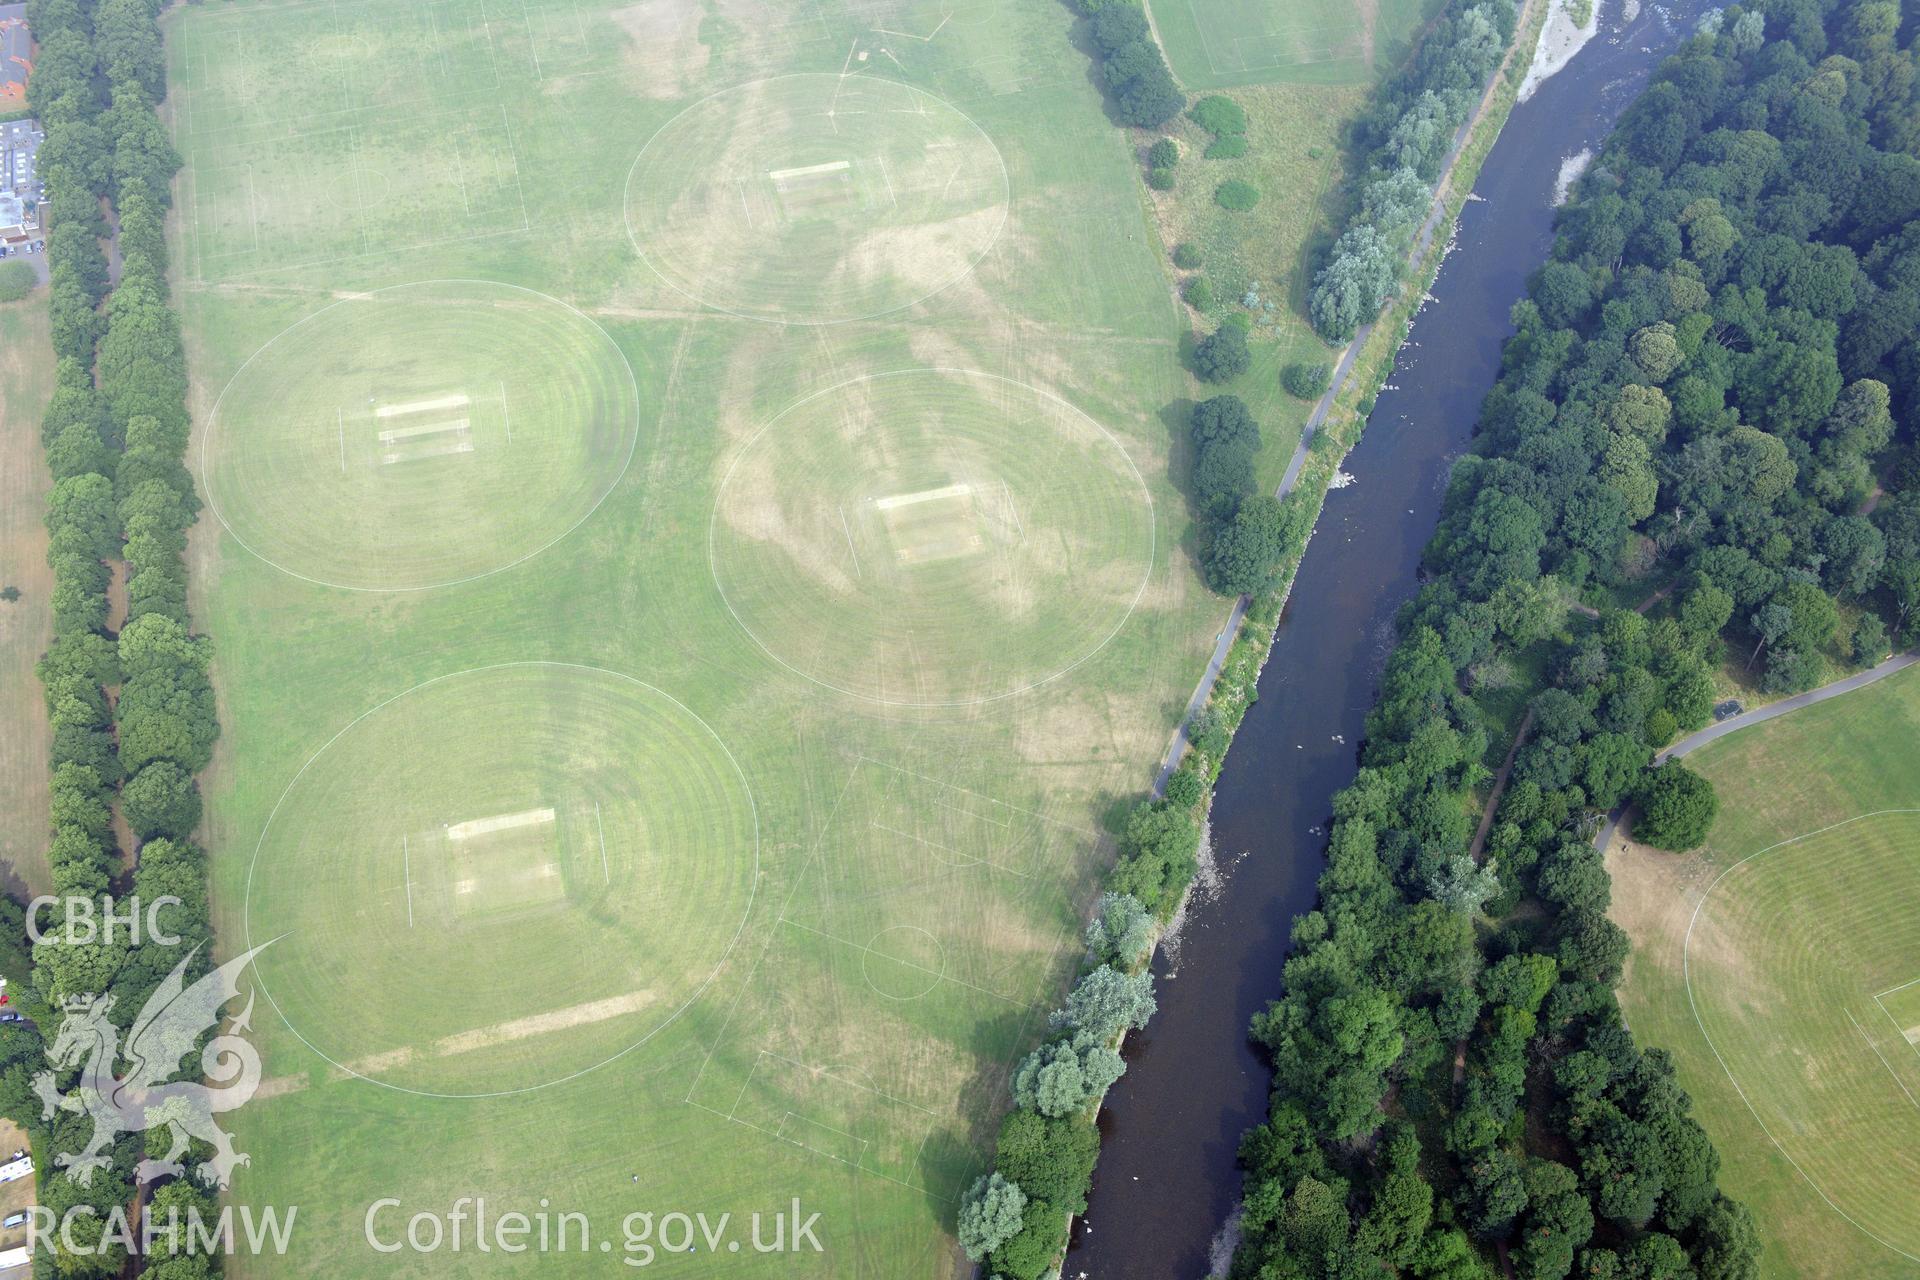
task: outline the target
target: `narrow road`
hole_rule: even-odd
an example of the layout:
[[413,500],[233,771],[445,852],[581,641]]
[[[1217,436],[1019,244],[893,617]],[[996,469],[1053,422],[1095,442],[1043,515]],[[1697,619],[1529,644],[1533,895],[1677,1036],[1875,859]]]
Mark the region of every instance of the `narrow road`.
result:
[[1829,684],[1738,715],[1699,730],[1657,754],[1655,764],[1684,756],[1711,742],[1744,728],[1870,685],[1920,661],[1920,649],[1891,657],[1872,668]]
[[[1868,686],[1920,662],[1920,648],[1893,656],[1872,668],[1820,687],[1738,715],[1699,730],[1660,752],[1655,757],[1656,764],[1686,756],[1699,748],[1739,730]],[[1595,837],[1594,847],[1603,853],[1609,848],[1624,811],[1624,807],[1610,812]]]

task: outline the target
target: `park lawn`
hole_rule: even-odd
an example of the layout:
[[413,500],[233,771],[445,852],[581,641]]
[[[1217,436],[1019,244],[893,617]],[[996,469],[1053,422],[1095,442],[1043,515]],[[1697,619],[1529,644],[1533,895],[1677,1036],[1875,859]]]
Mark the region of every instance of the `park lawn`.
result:
[[46,560],[45,504],[52,485],[39,440],[41,418],[52,393],[54,371],[45,294],[37,291],[26,300],[0,306],[0,587],[13,586],[22,594],[12,603],[0,602],[0,719],[9,729],[0,739],[0,809],[9,816],[0,837],[0,858],[13,869],[9,890],[27,897],[51,889],[46,853],[51,736],[44,699],[34,668],[51,639],[50,572]]
[[[1248,338],[1253,361],[1246,374],[1218,386],[1196,383],[1196,396],[1229,393],[1242,397],[1263,427],[1263,447],[1257,463],[1260,486],[1268,492],[1278,484],[1314,403],[1289,395],[1279,380],[1288,363],[1332,364],[1339,354],[1316,335],[1306,317],[1310,266],[1339,208],[1343,130],[1347,119],[1365,103],[1365,86],[1309,87],[1288,84],[1241,88],[1229,94],[1248,114],[1248,154],[1234,159],[1206,159],[1212,136],[1183,115],[1158,132],[1135,131],[1141,152],[1159,135],[1174,137],[1182,152],[1172,190],[1146,192],[1165,246],[1191,245],[1203,255],[1200,267],[1184,271],[1167,262],[1182,295],[1195,279],[1206,279],[1214,289],[1216,303],[1205,313],[1182,307],[1198,338],[1213,330],[1224,317],[1237,313],[1254,319]],[[1251,210],[1236,212],[1219,207],[1214,192],[1224,182],[1237,179],[1255,186],[1262,198]]]
[[[1614,915],[1636,944],[1620,994],[1637,1035],[1673,1053],[1681,1081],[1722,1156],[1721,1185],[1752,1208],[1766,1247],[1767,1272],[1812,1277],[1911,1276],[1920,1228],[1911,1193],[1917,1116],[1904,1090],[1920,1091],[1920,1061],[1886,1017],[1908,1012],[1898,988],[1920,974],[1920,817],[1886,811],[1920,809],[1920,775],[1912,768],[1912,745],[1920,731],[1920,674],[1910,669],[1867,688],[1732,735],[1689,757],[1689,765],[1715,781],[1720,813],[1706,847],[1681,857],[1618,841],[1608,860],[1614,882]],[[1763,1130],[1713,1053],[1716,1044],[1773,1130],[1834,1201],[1827,1204]],[[1683,963],[1692,955],[1694,999],[1690,1001]],[[1692,948],[1686,935],[1704,898]]]
[[1433,0],[1369,0],[1356,6],[1337,0],[1310,0],[1303,4],[1277,6],[1254,0],[1153,0],[1150,7],[1158,37],[1180,82],[1196,91],[1262,84],[1296,84],[1320,86],[1367,85],[1406,59],[1420,30],[1444,5]]
[[[1079,922],[1112,850],[1102,830],[1143,787],[1225,610],[1192,572],[1185,504],[1169,479],[1170,407],[1187,394],[1166,275],[1130,162],[1053,4],[990,5],[947,21],[937,4],[688,10],[533,3],[509,20],[473,5],[340,3],[183,8],[168,15],[172,125],[183,156],[174,253],[194,380],[195,468],[219,495],[232,431],[279,429],[266,388],[214,405],[256,351],[348,294],[435,280],[483,281],[546,295],[599,329],[633,373],[638,441],[585,521],[525,560],[480,551],[529,539],[512,505],[454,468],[541,437],[476,416],[472,344],[371,321],[396,389],[358,387],[350,341],[330,337],[296,407],[366,433],[329,478],[310,442],[244,471],[248,520],[339,521],[368,477],[407,476],[406,508],[443,496],[446,520],[395,523],[391,561],[361,547],[363,575],[283,572],[246,549],[210,507],[192,547],[196,621],[215,640],[223,738],[206,786],[216,924],[227,953],[297,927],[258,962],[269,996],[253,1023],[270,1085],[236,1116],[239,1203],[302,1206],[292,1261],[235,1259],[235,1274],[390,1274],[361,1231],[376,1198],[443,1212],[461,1195],[506,1209],[583,1211],[617,1248],[577,1267],[614,1275],[623,1213],[819,1211],[824,1256],[676,1259],[697,1272],[950,1274],[954,1198],[987,1162],[1010,1071],[1079,962]],[[914,515],[846,534],[900,558],[1031,534],[1058,537],[1066,575],[1045,596],[1127,606],[1116,629],[1040,625],[978,662],[971,684],[816,682],[842,637],[834,613],[755,631],[751,603],[722,593],[729,547],[712,532],[756,515],[731,506],[728,469],[785,409],[816,396],[858,407],[873,375],[931,368],[976,370],[1064,403],[1049,500],[1009,512],[978,476],[994,447],[907,458],[872,496]],[[848,67],[902,81],[962,112],[991,142],[1006,173],[1005,227],[953,279],[952,237],[890,262],[902,288],[832,293],[902,307],[822,324],[796,293],[784,326],[702,307],[700,278],[651,271],[628,240],[629,174],[653,133],[710,93],[778,74],[832,79]],[[557,706],[577,712],[593,749],[630,750],[596,718],[619,700],[583,689],[470,704],[420,722],[411,755],[384,766],[368,733],[442,676],[540,662],[646,683],[686,712],[668,719],[701,759],[542,777]],[[784,196],[839,210],[857,233],[896,174],[813,139],[753,155]],[[1116,511],[1152,533],[1120,544],[1141,582],[1127,594],[1073,554]],[[903,640],[938,674],[994,613],[938,612]],[[940,551],[926,579],[1016,612],[1034,599]],[[412,851],[452,847],[436,826],[509,819],[502,844],[415,872]],[[607,831],[611,859],[597,890],[585,814],[661,804]],[[452,451],[377,457],[387,423],[415,420]],[[701,796],[732,795],[724,753],[751,799],[751,824],[706,825]],[[661,852],[710,857],[731,848],[727,885],[683,884]],[[824,565],[794,524],[795,568],[862,591],[874,566]],[[657,871],[621,882],[622,837],[637,834]],[[447,1252],[404,1259],[406,1274],[441,1274],[472,1264]],[[432,929],[426,964],[403,962],[407,928]],[[482,576],[415,574],[424,550]],[[715,967],[669,956],[678,929]],[[626,944],[608,920],[649,919]],[[523,963],[544,930],[552,964]],[[393,933],[355,953],[354,930]],[[539,1264],[492,1257],[503,1274]],[[325,199],[372,211],[341,218]]]

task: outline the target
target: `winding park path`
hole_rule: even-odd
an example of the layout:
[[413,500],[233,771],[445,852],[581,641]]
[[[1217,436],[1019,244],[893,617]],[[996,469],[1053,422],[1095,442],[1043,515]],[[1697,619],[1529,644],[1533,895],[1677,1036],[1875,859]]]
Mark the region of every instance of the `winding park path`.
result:
[[[1869,669],[1819,687],[1740,714],[1698,730],[1655,755],[1655,764],[1683,757],[1705,745],[1743,729],[1863,688],[1920,662],[1920,648],[1890,657]],[[1604,853],[1610,846],[1625,809],[1615,809],[1595,836],[1595,848]]]
[[1744,728],[1847,693],[1877,682],[1920,661],[1920,648],[1890,658],[1862,672],[1729,718],[1701,729],[1655,755],[1655,764],[1684,756],[1711,742]]

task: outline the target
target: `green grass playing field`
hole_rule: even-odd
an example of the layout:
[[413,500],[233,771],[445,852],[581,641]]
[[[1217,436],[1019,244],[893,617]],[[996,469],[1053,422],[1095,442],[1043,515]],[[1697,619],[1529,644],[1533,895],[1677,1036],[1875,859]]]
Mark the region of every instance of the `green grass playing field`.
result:
[[[228,950],[266,941],[255,1025],[269,1084],[233,1121],[245,1152],[236,1200],[301,1207],[293,1260],[234,1261],[236,1275],[445,1274],[472,1267],[472,1254],[389,1258],[364,1241],[368,1205],[394,1196],[409,1214],[484,1195],[493,1211],[577,1210],[617,1248],[560,1262],[564,1274],[620,1274],[619,1221],[628,1212],[818,1211],[825,1255],[675,1258],[690,1273],[948,1275],[954,1198],[986,1161],[1011,1071],[1080,958],[1076,933],[1109,849],[1101,827],[1145,782],[1224,614],[1188,562],[1186,508],[1169,477],[1171,407],[1189,393],[1160,246],[1140,200],[1127,138],[1106,121],[1058,5],[1008,0],[823,4],[298,0],[179,8],[168,16],[173,130],[185,158],[174,249],[195,376],[196,460],[210,508],[195,541],[196,617],[216,640],[224,735],[207,790],[217,921]],[[488,1270],[517,1275],[543,1263],[493,1254]]]
[[1431,0],[1363,0],[1358,5],[1341,0],[1151,0],[1155,27],[1180,82],[1195,90],[1258,84],[1294,83],[1324,85],[1366,84],[1407,58],[1420,28],[1440,7]]
[[1769,1271],[1806,1276],[1908,1276],[1920,1258],[1920,1210],[1912,1191],[1920,1177],[1920,785],[1908,748],[1920,726],[1920,679],[1910,670],[1868,688],[1731,736],[1689,758],[1721,791],[1721,815],[1706,849],[1683,859],[1635,847],[1614,855],[1616,916],[1635,938],[1636,952],[1622,996],[1638,1033],[1673,1052],[1698,1114],[1721,1148],[1724,1186],[1751,1204],[1768,1248]]

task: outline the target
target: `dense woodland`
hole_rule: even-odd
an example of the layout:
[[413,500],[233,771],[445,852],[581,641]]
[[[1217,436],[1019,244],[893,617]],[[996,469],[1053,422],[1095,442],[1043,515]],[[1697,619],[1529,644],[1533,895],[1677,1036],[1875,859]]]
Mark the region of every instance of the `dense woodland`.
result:
[[[58,378],[42,430],[54,482],[48,510],[55,638],[39,667],[53,729],[51,867],[55,894],[94,898],[103,914],[114,900],[179,898],[157,917],[179,945],[133,945],[125,927],[110,941],[34,943],[28,988],[12,987],[32,1022],[0,1025],[0,1112],[28,1127],[39,1160],[40,1202],[60,1216],[72,1205],[123,1206],[134,1202],[134,1164],[144,1156],[165,1154],[168,1130],[122,1136],[88,1187],[72,1182],[50,1157],[86,1147],[91,1119],[63,1111],[46,1121],[30,1077],[47,1066],[40,1029],[52,1033],[65,998],[92,993],[112,995],[119,1020],[129,1023],[168,972],[192,951],[201,972],[209,935],[203,852],[189,840],[202,811],[194,775],[208,763],[216,734],[207,642],[189,624],[183,553],[199,504],[183,458],[189,435],[185,360],[169,296],[164,222],[178,158],[155,111],[166,90],[156,0],[30,0],[27,17],[39,47],[27,98],[48,132],[37,161],[51,200],[50,309]],[[195,1280],[220,1270],[217,1256],[167,1256],[157,1250],[144,1274],[170,1280]],[[85,1255],[62,1253],[59,1274],[74,1277],[117,1275],[126,1260],[123,1247]],[[151,1191],[149,1215],[213,1202],[190,1181],[177,1180]],[[19,907],[3,906],[6,962],[27,962]],[[125,617],[113,617],[108,585],[114,568],[124,572]],[[97,1239],[84,1217],[75,1220],[73,1239]],[[118,249],[118,279],[109,280],[108,239]],[[129,849],[115,833],[116,812],[132,837]]]
[[[1636,836],[1673,849],[1700,842],[1712,820],[1712,788],[1677,765],[1650,768],[1655,750],[1710,718],[1717,670],[1746,671],[1769,691],[1795,691],[1909,641],[1920,584],[1920,120],[1913,46],[1920,10],[1884,0],[1772,0],[1713,14],[1631,107],[1564,214],[1554,252],[1517,308],[1499,383],[1486,400],[1474,453],[1457,465],[1423,589],[1405,611],[1354,783],[1338,796],[1319,908],[1296,921],[1282,995],[1252,1026],[1277,1071],[1269,1120],[1244,1137],[1245,1209],[1234,1274],[1241,1277],[1494,1276],[1502,1252],[1518,1277],[1754,1277],[1759,1249],[1748,1213],[1718,1190],[1719,1158],[1660,1048],[1636,1044],[1614,997],[1628,941],[1607,917],[1609,877],[1591,841],[1600,810],[1634,805]],[[1532,722],[1482,857],[1470,853],[1491,730],[1511,732],[1519,692]],[[1594,619],[1566,608],[1572,595],[1603,605]]]

